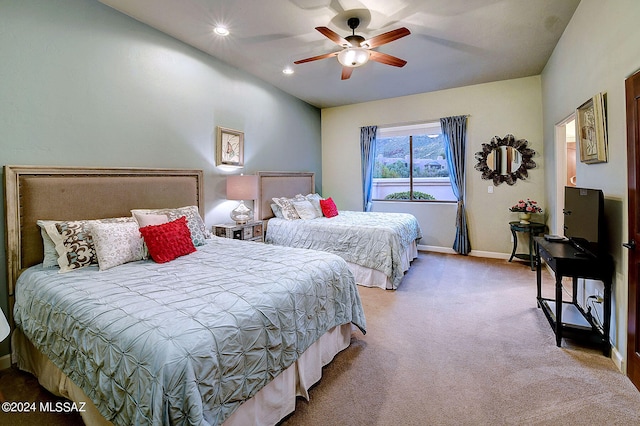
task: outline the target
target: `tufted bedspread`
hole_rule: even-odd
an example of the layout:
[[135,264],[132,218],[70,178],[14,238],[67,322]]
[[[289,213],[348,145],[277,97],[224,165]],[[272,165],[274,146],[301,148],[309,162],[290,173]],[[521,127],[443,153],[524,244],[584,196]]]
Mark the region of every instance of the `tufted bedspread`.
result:
[[37,266],[28,269],[20,276],[16,289],[15,321],[18,328],[92,399],[104,417],[118,425],[200,424],[211,425],[220,424],[242,403],[295,361],[302,352],[333,326],[351,322],[365,332],[365,317],[353,277],[342,258],[328,253],[274,246],[215,237],[196,252],[165,264],[139,261],[103,271],[94,266],[64,274]]
[[338,215],[331,218],[324,217],[307,220],[289,220],[273,218],[269,220],[265,239],[266,243],[325,251],[336,254],[349,262],[383,272],[393,283],[395,289],[403,279],[402,256],[409,245],[422,237],[421,229],[416,218],[412,214],[398,213],[340,211]]

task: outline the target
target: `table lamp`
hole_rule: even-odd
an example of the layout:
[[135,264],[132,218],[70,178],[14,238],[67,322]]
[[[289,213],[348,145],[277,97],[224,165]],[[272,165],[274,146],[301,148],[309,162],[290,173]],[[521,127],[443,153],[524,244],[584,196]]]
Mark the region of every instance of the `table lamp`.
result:
[[240,200],[240,204],[230,213],[230,217],[238,224],[245,224],[253,219],[253,211],[244,204],[244,200],[254,200],[258,198],[258,176],[254,175],[232,175],[227,177],[227,199],[232,200]]

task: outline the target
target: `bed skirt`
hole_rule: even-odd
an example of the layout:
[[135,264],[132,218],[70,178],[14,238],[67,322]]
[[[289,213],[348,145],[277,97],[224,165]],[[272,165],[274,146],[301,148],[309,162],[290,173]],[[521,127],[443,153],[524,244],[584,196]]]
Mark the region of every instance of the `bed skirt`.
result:
[[[322,367],[332,361],[336,354],[347,348],[351,342],[352,327],[350,323],[334,327],[322,336],[305,351],[294,364],[289,367],[263,388],[253,397],[245,402],[224,422],[225,426],[247,425],[247,424],[264,426],[277,424],[283,418],[295,410],[296,397],[300,396],[309,399],[308,389],[322,378]],[[86,403],[81,414],[84,423],[88,425],[112,425],[112,423],[103,417],[85,393],[76,385],[26,338],[20,330],[15,329],[12,336],[12,361],[21,369],[34,375],[42,386],[53,394],[64,397],[75,403]]]
[[[355,264],[356,263],[347,262],[355,278],[356,284],[367,287],[378,287],[383,289],[392,290],[397,288],[389,277],[380,271]],[[413,261],[418,255],[417,244],[415,241],[409,245],[401,256],[401,266],[403,274],[409,269],[411,261]]]

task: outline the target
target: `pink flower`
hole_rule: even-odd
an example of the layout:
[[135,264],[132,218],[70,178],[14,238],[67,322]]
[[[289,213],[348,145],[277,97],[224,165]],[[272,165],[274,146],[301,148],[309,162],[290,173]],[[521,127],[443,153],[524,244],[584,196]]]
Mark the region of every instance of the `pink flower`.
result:
[[538,203],[534,200],[528,198],[525,200],[519,200],[516,204],[509,208],[510,211],[515,212],[540,213],[542,213],[543,209],[539,207]]

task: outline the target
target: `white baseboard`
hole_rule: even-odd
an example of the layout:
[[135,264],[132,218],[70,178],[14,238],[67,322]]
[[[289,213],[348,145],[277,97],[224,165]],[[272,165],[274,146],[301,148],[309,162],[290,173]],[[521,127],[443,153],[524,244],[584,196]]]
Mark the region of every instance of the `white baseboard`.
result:
[[612,360],[618,369],[624,374],[626,374],[626,365],[625,358],[619,351],[617,347],[613,346],[612,345],[611,358]]
[[501,259],[508,260],[511,254],[494,252],[482,251],[473,250],[468,254],[471,256],[489,258]]
[[[494,252],[473,250],[469,254],[469,256],[502,259],[508,260],[511,254]],[[447,247],[424,245],[418,245],[417,247],[419,251],[435,252],[439,253],[450,254],[457,254],[457,252],[451,248]]]
[[11,358],[10,354],[8,354],[1,357],[0,358],[0,370],[3,370],[11,367]]
[[444,247],[436,246],[422,245],[418,245],[417,248],[420,251],[434,252],[448,254],[456,254],[456,253],[453,249]]

